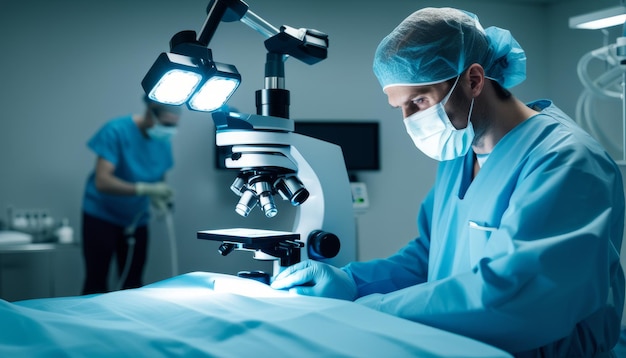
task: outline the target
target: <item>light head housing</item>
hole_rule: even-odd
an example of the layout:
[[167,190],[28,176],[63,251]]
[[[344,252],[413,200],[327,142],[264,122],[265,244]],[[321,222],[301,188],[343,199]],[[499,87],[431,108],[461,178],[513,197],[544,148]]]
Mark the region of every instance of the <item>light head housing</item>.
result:
[[203,72],[200,66],[195,63],[190,57],[173,53],[161,53],[142,81],[142,86],[149,99],[161,103],[173,105],[180,105],[188,101],[203,79]]
[[188,103],[188,107],[193,110],[211,112],[221,108],[229,99],[238,87],[241,81],[241,77],[234,65],[231,65],[213,62],[205,76],[206,80],[192,95]]
[[234,65],[213,62],[211,50],[196,41],[194,31],[182,31],[173,36],[170,42],[171,52],[161,53],[142,81],[142,87],[150,99],[160,103],[175,105],[180,105],[186,103],[191,110],[211,112],[221,108],[228,100],[238,87],[241,81],[241,77]]

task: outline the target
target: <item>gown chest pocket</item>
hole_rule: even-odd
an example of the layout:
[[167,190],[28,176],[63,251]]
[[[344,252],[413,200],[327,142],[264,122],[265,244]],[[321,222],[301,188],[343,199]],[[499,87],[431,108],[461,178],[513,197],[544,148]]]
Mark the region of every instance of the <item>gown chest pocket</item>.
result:
[[472,268],[478,263],[480,259],[486,256],[485,248],[492,232],[498,229],[494,227],[491,227],[479,224],[473,221],[469,221],[469,248],[470,264]]

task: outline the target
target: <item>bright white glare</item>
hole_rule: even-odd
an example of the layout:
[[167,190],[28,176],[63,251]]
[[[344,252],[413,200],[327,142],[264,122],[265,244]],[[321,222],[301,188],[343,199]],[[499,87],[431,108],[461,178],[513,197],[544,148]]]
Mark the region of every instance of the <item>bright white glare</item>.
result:
[[226,293],[230,293],[250,297],[277,297],[294,296],[294,294],[287,291],[276,290],[265,284],[251,279],[234,277],[233,278],[223,277],[215,279],[213,288],[215,292]]
[[175,105],[179,105],[186,102],[200,82],[202,78],[200,74],[193,72],[185,71],[178,69],[174,69],[165,73],[151,91],[149,97],[157,102]]
[[239,80],[231,78],[213,77],[206,82],[195,95],[193,95],[188,105],[194,110],[210,112],[220,108],[229,98],[238,86],[239,84]]
[[569,28],[588,29],[595,30],[624,24],[626,20],[626,6],[617,6],[585,14],[572,17],[569,20]]
[[623,15],[619,15],[598,20],[592,21],[578,25],[577,28],[584,29],[601,29],[615,26],[624,24],[626,20],[626,14],[621,14]]
[[[205,299],[209,299],[211,295],[218,293],[228,293],[251,297],[289,297],[298,296],[295,293],[283,290],[275,290],[268,285],[255,280],[226,274],[202,272],[189,273],[143,287],[137,290],[147,296],[161,299],[167,301],[179,301]],[[125,290],[114,293],[124,295]]]
[[215,293],[211,290],[205,287],[186,287],[182,288],[176,287],[168,287],[166,288],[145,288],[141,291],[152,297],[157,297],[162,300],[170,301],[174,301],[195,300],[199,298],[204,298]]

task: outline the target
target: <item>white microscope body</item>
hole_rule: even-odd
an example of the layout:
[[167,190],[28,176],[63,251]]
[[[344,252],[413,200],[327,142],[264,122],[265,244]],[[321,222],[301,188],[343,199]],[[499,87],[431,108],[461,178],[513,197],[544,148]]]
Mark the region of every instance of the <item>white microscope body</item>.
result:
[[[230,188],[242,197],[235,210],[244,217],[258,203],[267,217],[273,217],[277,212],[270,196],[280,192],[282,198],[290,201],[297,209],[292,233],[258,230],[251,230],[255,233],[248,236],[246,229],[220,230],[199,232],[197,238],[222,241],[229,247],[224,255],[235,249],[254,251],[256,260],[275,260],[273,276],[277,274],[287,266],[309,258],[325,262],[336,266],[342,266],[356,259],[356,234],[351,189],[342,152],[339,146],[293,132],[294,124],[292,119],[258,115],[222,112],[214,114],[216,125],[216,145],[232,147],[232,155],[224,163],[227,168],[238,168],[241,172]],[[286,261],[282,250],[264,250],[265,243],[260,244],[263,237],[271,237],[270,245],[294,244],[286,254],[290,259]],[[291,259],[292,247],[296,252],[295,260]]]

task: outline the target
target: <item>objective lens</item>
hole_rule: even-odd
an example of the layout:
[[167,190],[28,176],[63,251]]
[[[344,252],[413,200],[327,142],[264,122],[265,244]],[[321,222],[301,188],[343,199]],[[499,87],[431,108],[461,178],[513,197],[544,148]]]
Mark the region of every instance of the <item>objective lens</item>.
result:
[[256,181],[253,185],[254,189],[258,196],[260,202],[261,208],[266,216],[266,217],[270,218],[275,217],[278,211],[272,196],[272,192],[271,187],[269,183],[264,181]]
[[271,195],[264,194],[259,197],[260,204],[263,211],[266,217],[271,218],[277,215],[278,211],[276,207],[275,203]]
[[245,186],[246,184],[244,180],[241,176],[237,176],[231,185],[230,188],[236,195],[241,196],[242,194],[245,190]]
[[283,178],[278,179],[274,184],[276,189],[281,195],[285,199],[290,201],[293,206],[297,206],[301,204],[308,199],[309,193],[298,178],[294,176]]
[[236,206],[235,210],[240,216],[247,217],[258,201],[258,199],[254,192],[250,190],[246,190],[241,196],[240,200]]

